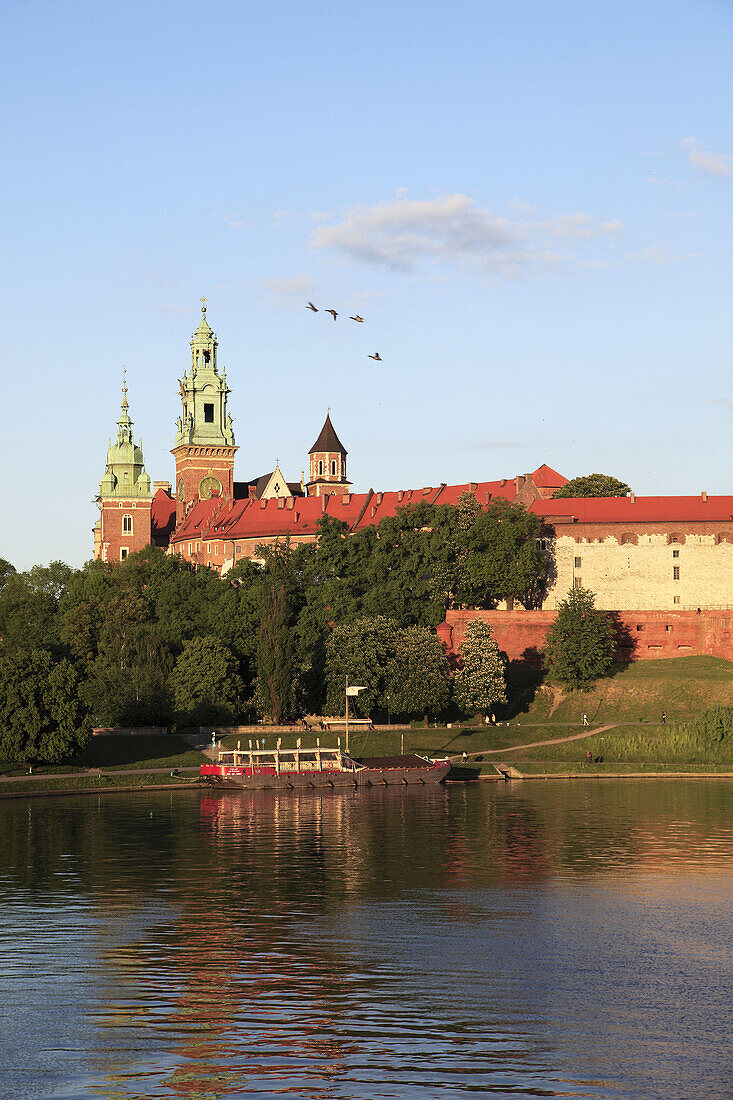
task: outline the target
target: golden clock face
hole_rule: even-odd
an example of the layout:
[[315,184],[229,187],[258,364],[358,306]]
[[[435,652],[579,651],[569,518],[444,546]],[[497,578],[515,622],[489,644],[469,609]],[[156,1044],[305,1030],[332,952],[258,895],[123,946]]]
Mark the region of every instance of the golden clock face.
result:
[[201,480],[199,487],[199,498],[203,500],[210,499],[213,493],[221,494],[222,488],[221,482],[214,475],[209,475]]
[[182,502],[185,500],[185,486],[183,478],[181,477],[178,482],[177,491],[178,500]]

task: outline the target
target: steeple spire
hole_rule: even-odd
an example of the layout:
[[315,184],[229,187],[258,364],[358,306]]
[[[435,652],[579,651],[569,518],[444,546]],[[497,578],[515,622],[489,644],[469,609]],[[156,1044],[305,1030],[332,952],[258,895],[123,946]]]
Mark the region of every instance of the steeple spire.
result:
[[100,482],[100,493],[101,497],[116,496],[147,496],[150,492],[150,477],[144,470],[144,462],[141,443],[135,444],[133,432],[133,422],[129,414],[129,406],[127,396],[126,369],[123,368],[122,401],[115,442],[109,444],[108,449],[106,470]]

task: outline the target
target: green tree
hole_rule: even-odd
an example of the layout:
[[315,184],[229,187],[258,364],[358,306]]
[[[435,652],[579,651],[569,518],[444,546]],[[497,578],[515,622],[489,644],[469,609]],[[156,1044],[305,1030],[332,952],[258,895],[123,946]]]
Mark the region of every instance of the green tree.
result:
[[334,626],[327,641],[325,672],[327,689],[326,712],[333,715],[343,715],[345,707],[345,686],[347,677],[352,685],[366,687],[355,706],[363,714],[369,714],[378,707],[386,710],[387,670],[397,651],[398,629],[396,622],[384,616],[371,616]]
[[193,724],[230,721],[236,713],[243,687],[234,655],[218,638],[210,636],[192,638],[185,643],[169,679],[175,707],[182,719]]
[[612,666],[615,647],[614,629],[608,616],[601,610],[595,609],[595,595],[590,591],[581,587],[571,589],[566,599],[560,603],[556,618],[546,633],[544,651],[548,670],[552,678],[572,689],[583,689],[597,679],[607,674]]
[[64,658],[55,661],[49,650],[41,649],[33,651],[25,649],[16,652],[0,654],[0,757],[9,761],[30,763],[59,761],[85,742],[89,734],[89,722],[79,695],[79,675],[73,664]]
[[285,585],[274,575],[270,575],[264,585],[257,656],[257,670],[260,693],[264,700],[267,713],[275,724],[291,716],[295,694],[295,665],[293,653],[292,615]]
[[613,476],[596,473],[577,477],[554,491],[553,498],[592,497],[622,497],[631,492],[630,487]]
[[412,626],[398,632],[396,640],[395,653],[387,665],[385,691],[390,710],[393,714],[409,717],[427,714],[436,715],[444,710],[450,698],[450,672],[445,650],[438,637],[430,629],[419,626]]
[[4,558],[0,558],[0,593],[10,577],[16,574],[16,571],[13,565]]
[[541,520],[522,506],[498,497],[482,509],[471,494],[463,493],[456,508],[445,506],[436,509],[435,528],[442,538],[433,547],[432,585],[435,595],[440,595],[442,607],[491,608],[504,599],[511,605],[516,599],[528,607],[534,606],[544,593],[550,566],[549,556],[540,548]]
[[47,648],[55,651],[59,645],[57,615],[59,605],[75,572],[62,562],[53,562],[46,566],[36,566],[26,573],[10,573],[0,591],[0,639],[7,650]]
[[454,693],[457,704],[467,713],[488,715],[495,705],[506,702],[505,664],[489,624],[475,618],[467,625],[460,648],[461,664],[454,678]]

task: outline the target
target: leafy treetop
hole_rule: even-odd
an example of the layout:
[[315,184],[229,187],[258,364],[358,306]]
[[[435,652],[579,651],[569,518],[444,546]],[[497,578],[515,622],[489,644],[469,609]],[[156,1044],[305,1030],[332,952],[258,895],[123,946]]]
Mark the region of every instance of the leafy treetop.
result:
[[632,491],[629,486],[613,476],[597,473],[573,478],[553,493],[553,498],[588,497],[624,497]]

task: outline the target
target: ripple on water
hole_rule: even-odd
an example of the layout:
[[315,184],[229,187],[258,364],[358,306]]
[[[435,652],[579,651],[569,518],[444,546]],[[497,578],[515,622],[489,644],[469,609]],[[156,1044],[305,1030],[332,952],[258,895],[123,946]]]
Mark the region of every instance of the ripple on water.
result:
[[2,971],[0,975],[0,1039],[5,1056],[0,1097],[123,1098],[180,1096],[417,1097],[421,1100],[456,1095],[700,1098],[726,1094],[733,1033],[733,790],[730,784],[665,783],[527,784],[401,793],[220,797],[186,792],[0,805],[0,827],[8,848],[0,879]]

